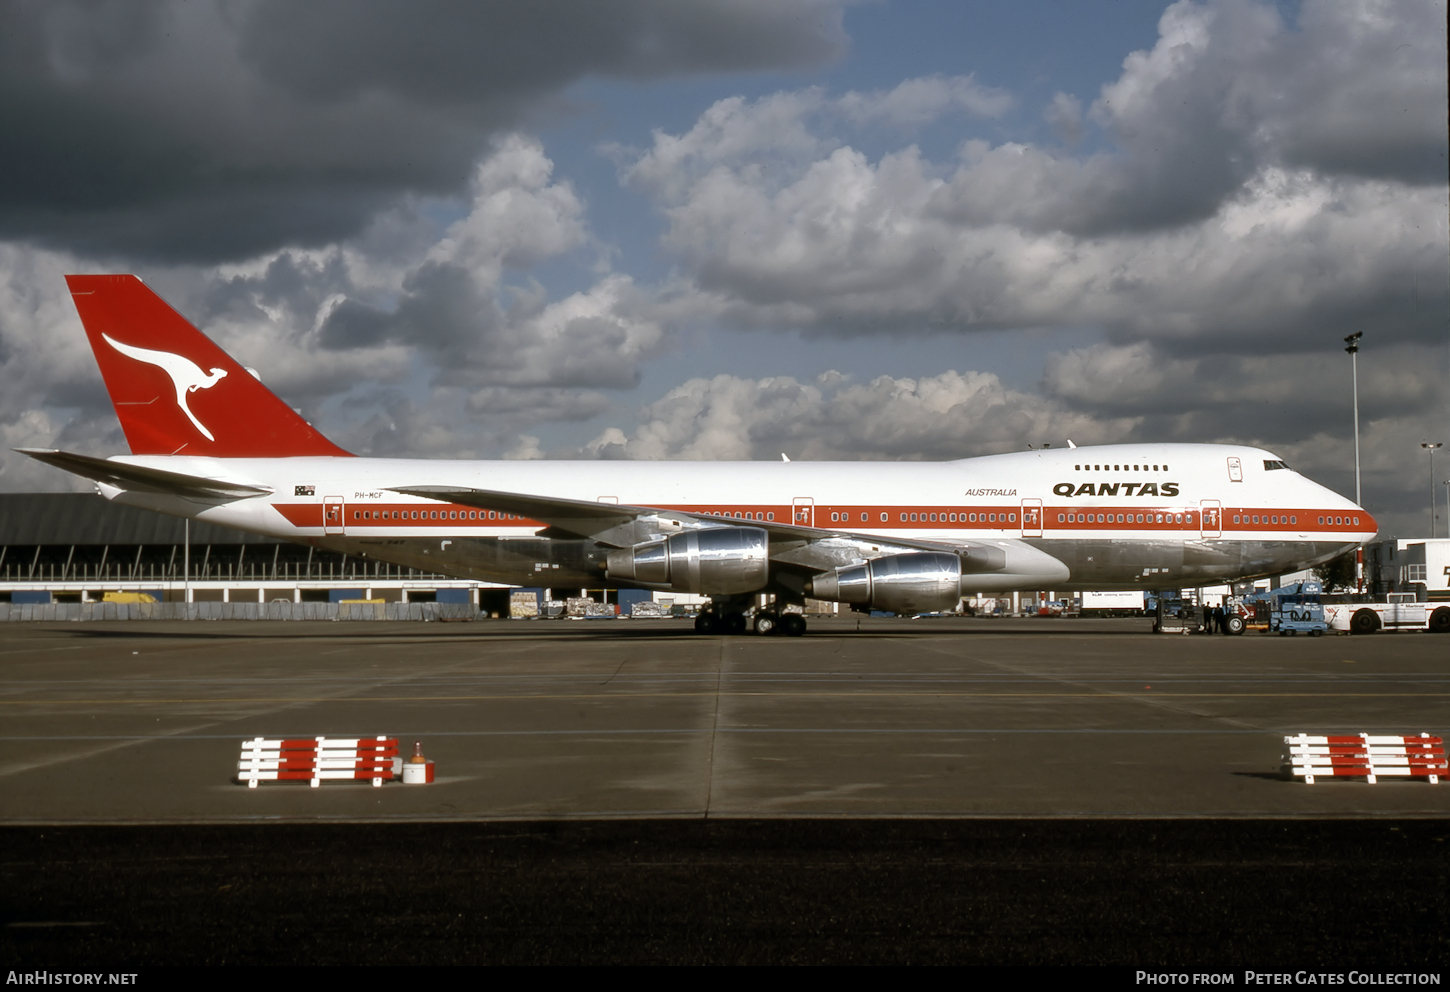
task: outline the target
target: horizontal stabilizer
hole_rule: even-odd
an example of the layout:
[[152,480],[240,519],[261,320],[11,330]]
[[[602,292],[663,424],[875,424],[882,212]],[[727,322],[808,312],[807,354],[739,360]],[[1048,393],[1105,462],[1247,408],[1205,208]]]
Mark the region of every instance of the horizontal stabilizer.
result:
[[51,449],[16,448],[18,452],[85,478],[124,490],[154,493],[213,500],[232,500],[270,494],[273,490],[269,488],[211,479]]

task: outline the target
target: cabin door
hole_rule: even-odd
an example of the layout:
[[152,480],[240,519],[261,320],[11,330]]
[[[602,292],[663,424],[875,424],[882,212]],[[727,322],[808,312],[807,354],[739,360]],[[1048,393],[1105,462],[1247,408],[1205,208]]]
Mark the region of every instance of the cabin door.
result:
[[345,510],[343,497],[334,496],[325,497],[323,522],[325,535],[345,535]]
[[1205,538],[1217,538],[1221,536],[1222,524],[1220,502],[1213,500],[1202,500],[1200,506],[1201,528],[1201,536]]
[[1043,525],[1042,518],[1042,501],[1038,499],[1023,499],[1021,505],[1021,537],[1041,537]]
[[810,527],[814,527],[814,502],[812,497],[795,497],[793,503],[792,522],[798,525]]

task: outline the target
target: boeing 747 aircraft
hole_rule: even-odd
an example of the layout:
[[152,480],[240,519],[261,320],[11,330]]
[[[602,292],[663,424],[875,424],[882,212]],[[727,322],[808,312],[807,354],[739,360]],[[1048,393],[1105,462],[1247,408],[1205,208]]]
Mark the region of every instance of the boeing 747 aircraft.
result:
[[555,588],[607,586],[696,593],[710,598],[695,627],[703,633],[805,633],[804,618],[785,608],[811,598],[900,613],[955,609],[964,594],[1018,590],[1178,588],[1288,572],[1320,563],[1374,537],[1376,521],[1356,504],[1298,474],[1270,451],[1228,444],[1140,444],[1035,450],[938,463],[792,462],[466,461],[358,458],[337,447],[131,274],[66,277],[132,454],[100,458],[47,449],[18,450],[91,480],[106,499],[364,557],[470,579]]

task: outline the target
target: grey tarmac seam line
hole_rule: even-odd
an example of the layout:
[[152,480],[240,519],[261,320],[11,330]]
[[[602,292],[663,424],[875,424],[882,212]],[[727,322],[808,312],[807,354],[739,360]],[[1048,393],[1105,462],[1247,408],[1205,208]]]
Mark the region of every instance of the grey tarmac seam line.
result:
[[[1190,694],[1175,694],[1171,696],[1146,696],[1107,689],[1094,690],[1103,695],[1132,702],[1146,703],[1155,708],[1165,710],[1180,716],[1187,716],[1204,720],[1211,720],[1230,724],[1246,731],[1268,733],[1268,729],[1250,722],[1200,713],[1186,707],[1166,704],[1166,698],[1181,698]],[[1089,688],[1074,680],[1047,674],[1038,675],[1041,680],[1082,689]],[[1026,675],[1019,670],[999,662],[973,658],[1003,670]],[[925,647],[944,655],[948,654],[929,643]],[[1216,694],[1213,698],[1223,698],[1229,695],[1248,695],[1244,694]],[[1331,696],[1336,694],[1307,693],[1302,695]],[[938,642],[945,639],[937,638]]]
[[[369,685],[340,689],[335,693],[314,698],[293,700],[269,700],[268,702],[281,702],[279,706],[263,707],[249,713],[201,723],[187,729],[183,733],[210,727],[218,727],[245,720],[252,720],[269,713],[278,713],[321,702],[344,699],[353,694],[407,681],[413,677],[413,672],[393,677],[375,680]],[[0,766],[0,779],[22,773],[83,760],[141,744],[166,741],[175,735],[164,734],[149,738],[125,739],[113,745],[72,754],[58,755],[42,760]],[[448,667],[471,663],[477,659],[469,658],[451,663]],[[239,702],[236,700],[212,700],[197,700],[204,703]],[[57,705],[75,705],[77,701],[65,701]],[[3,701],[7,703],[26,703],[30,701]]]

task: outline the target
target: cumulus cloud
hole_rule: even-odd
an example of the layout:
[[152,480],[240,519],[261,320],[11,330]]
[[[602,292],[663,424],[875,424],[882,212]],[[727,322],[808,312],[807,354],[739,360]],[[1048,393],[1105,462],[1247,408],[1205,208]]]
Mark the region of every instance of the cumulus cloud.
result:
[[838,0],[714,0],[685,4],[627,0],[605,5],[586,0],[472,2],[432,0],[404,5],[378,0],[328,0],[303,4],[274,0],[59,0],[43,3],[6,2],[0,44],[0,238],[22,238],[93,254],[116,253],[175,262],[240,259],[289,245],[319,245],[356,235],[377,212],[407,193],[450,195],[461,191],[491,134],[516,125],[575,81],[588,75],[640,80],[691,73],[805,67],[837,57],[845,46]]
[[1069,145],[1076,145],[1082,138],[1084,133],[1083,112],[1081,102],[1076,96],[1058,91],[1044,113],[1044,117],[1051,126],[1060,140]]
[[507,284],[508,271],[523,271],[586,243],[583,205],[567,184],[551,182],[552,166],[538,141],[512,135],[478,167],[469,214],[452,224],[418,264],[399,273],[389,292],[371,294],[379,303],[349,295],[333,301],[317,332],[318,344],[334,351],[390,345],[405,346],[437,363],[436,383],[449,386],[533,388],[576,387],[630,388],[638,382],[640,362],[660,346],[666,332],[650,315],[651,301],[623,274],[607,274],[588,289],[551,301],[538,283]]
[[[5,456],[0,457],[0,486],[6,491],[91,491],[94,486],[86,480],[67,474],[65,478],[57,478],[61,473],[29,458],[11,453],[10,449],[16,447],[39,447],[56,446],[63,427],[43,410],[27,410],[0,419],[0,444],[4,445]],[[110,454],[92,450],[83,453]],[[94,447],[88,444],[79,447]]]
[[[1349,419],[1351,374],[1349,358],[1339,350],[1288,356],[1247,350],[1239,354],[1178,357],[1166,354],[1146,341],[1124,346],[1102,344],[1047,355],[1043,385],[1046,394],[1077,409],[1156,416],[1180,416],[1218,411],[1215,415],[1242,421],[1242,412],[1252,409],[1254,418],[1273,421],[1276,429],[1290,433],[1313,433],[1328,415]],[[1389,346],[1377,341],[1363,356],[1359,371],[1359,404],[1362,417],[1371,421],[1413,409],[1431,411],[1445,406],[1450,394],[1443,368],[1444,350],[1412,343]],[[1216,435],[1229,425],[1223,421],[1207,430]]]
[[[665,327],[652,313],[654,302],[625,275],[596,271],[592,285],[552,299],[528,273],[534,267],[585,249],[591,244],[582,203],[569,185],[553,180],[553,166],[536,139],[506,135],[476,167],[469,200],[457,220],[440,228],[418,202],[390,209],[356,239],[312,250],[288,249],[216,270],[181,265],[147,272],[151,286],[343,446],[362,454],[470,457],[515,445],[517,432],[544,422],[589,420],[609,408],[606,391],[633,388],[642,364],[667,343]],[[111,454],[125,448],[63,280],[63,274],[95,266],[67,254],[0,244],[0,427],[15,445],[60,445]],[[35,480],[21,459],[0,454],[5,486],[23,486]],[[400,239],[415,248],[407,254],[391,250]]]
[[713,103],[686,134],[676,136],[656,129],[650,149],[638,151],[607,144],[605,151],[620,162],[623,182],[667,204],[690,195],[693,184],[708,180],[721,169],[738,172],[767,187],[807,167],[819,157],[841,147],[834,130],[843,123],[854,127],[886,125],[903,130],[923,126],[955,112],[977,117],[998,117],[1013,105],[1013,98],[1005,91],[980,84],[972,77],[933,76],[908,79],[889,91],[851,91],[833,98],[821,87],[775,93],[751,102],[735,96]]
[[[593,415],[599,401],[594,395],[561,402],[559,389],[631,388],[638,380],[640,363],[662,345],[666,330],[649,314],[652,304],[627,275],[605,272],[588,288],[553,300],[527,273],[533,267],[588,245],[583,204],[568,184],[552,181],[553,166],[537,140],[514,135],[504,138],[477,167],[467,213],[440,232],[420,256],[394,265],[371,257],[364,245],[346,244],[322,254],[284,253],[262,269],[234,274],[208,294],[212,307],[254,326],[260,317],[314,354],[331,373],[318,386],[324,393],[337,390],[336,372],[369,363],[378,371],[370,379],[399,379],[423,363],[434,386],[464,390],[470,411],[522,410],[530,406],[521,390],[538,390],[535,408],[544,419]],[[240,350],[257,335],[235,333]]]
[[853,149],[839,148],[778,190],[764,189],[751,173],[718,168],[692,185],[689,196],[665,208],[670,225],[665,241],[688,265],[703,308],[744,325],[844,333],[922,327],[977,329],[1098,324],[1126,336],[1163,337],[1192,348],[1236,338],[1275,348],[1298,349],[1327,325],[1369,320],[1399,335],[1433,338],[1439,332],[1446,244],[1445,191],[1265,169],[1205,223],[1110,238],[1079,238],[1061,230],[1041,230],[1053,170],[1039,174],[1044,197],[1020,197],[1011,191],[1043,161],[1038,150],[1003,146],[973,151],[952,184],[935,176],[914,148],[871,161]]
[[871,93],[850,92],[839,99],[832,108],[856,124],[880,122],[909,127],[927,125],[953,110],[974,116],[990,118],[1001,116],[1013,105],[1012,95],[1002,90],[978,84],[972,76],[943,77],[939,75],[906,80],[890,91]]
[[832,370],[807,383],[788,376],[754,380],[726,375],[688,381],[644,409],[639,426],[629,433],[613,426],[585,446],[583,454],[596,457],[651,459],[777,459],[782,452],[797,459],[948,459],[1020,449],[1029,443],[1099,442],[1123,438],[1133,429],[1133,418],[1104,419],[1081,415],[1040,397],[1008,388],[992,373],[951,371],[917,379],[883,376],[862,384]]
[[[1219,350],[1238,342],[1290,353],[1316,347],[1327,327],[1372,325],[1395,339],[1439,340],[1446,302],[1445,73],[1442,48],[1444,5],[1306,3],[1292,30],[1269,5],[1228,1],[1201,5],[1182,0],[1164,12],[1157,45],[1127,57],[1121,77],[1105,86],[1087,114],[1112,145],[1082,157],[1030,144],[967,139],[954,162],[930,162],[913,145],[872,159],[823,125],[823,108],[861,103],[856,97],[833,101],[817,89],[718,102],[683,134],[656,133],[653,146],[625,164],[623,181],[652,198],[668,222],[664,242],[680,260],[699,312],[744,326],[854,334],[929,328],[964,330],[1098,325],[1120,342],[1149,339],[1184,352]],[[1059,92],[1047,114],[1069,140],[1085,125],[1077,98]],[[1357,131],[1385,138],[1377,151],[1349,162],[1332,137]],[[1315,52],[1323,52],[1345,79],[1329,86]],[[1396,110],[1393,124],[1359,92],[1375,93]],[[921,91],[941,90],[941,80],[921,80]]]

